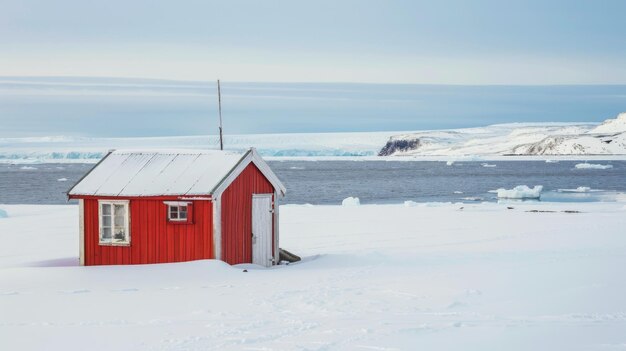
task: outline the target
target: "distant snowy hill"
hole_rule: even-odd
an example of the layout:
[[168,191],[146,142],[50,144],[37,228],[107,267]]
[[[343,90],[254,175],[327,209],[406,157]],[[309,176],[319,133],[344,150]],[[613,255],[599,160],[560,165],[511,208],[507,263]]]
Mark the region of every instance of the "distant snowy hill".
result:
[[[242,151],[255,146],[264,156],[309,158],[316,157],[411,156],[442,156],[446,157],[467,156],[536,155],[626,155],[626,112],[616,118],[607,120],[601,124],[587,123],[523,123],[501,124],[475,128],[410,132],[313,133],[229,135],[225,136],[225,149]],[[57,137],[0,138],[0,162],[9,163],[70,162],[95,162],[105,155],[108,150],[121,148],[130,149],[165,148],[217,149],[219,144],[216,136],[147,137],[139,138],[91,138],[55,136]]]
[[626,132],[626,112],[622,112],[614,119],[608,119],[598,126],[590,131],[589,133],[613,133]]
[[621,155],[626,154],[626,113],[621,113],[617,118],[607,120],[599,125],[588,123],[575,124],[555,123],[523,123],[503,124],[477,128],[469,128],[449,130],[426,131],[392,136],[378,154],[382,156],[431,156],[436,155],[455,156],[478,155]]

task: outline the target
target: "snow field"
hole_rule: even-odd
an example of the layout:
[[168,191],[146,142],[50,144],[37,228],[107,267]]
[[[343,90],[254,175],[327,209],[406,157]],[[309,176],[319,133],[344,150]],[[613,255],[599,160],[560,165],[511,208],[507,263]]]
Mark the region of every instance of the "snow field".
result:
[[483,204],[415,203],[407,207],[401,205],[323,206],[290,205],[281,207],[281,246],[303,257],[303,262],[264,270],[248,264],[234,267],[212,260],[162,265],[90,267],[77,267],[77,206],[1,206],[12,215],[0,221],[0,349],[44,349],[54,344],[65,349],[247,350],[388,350],[427,349],[438,350],[619,349],[626,341],[626,282],[619,278],[626,263],[626,206],[622,203],[522,203],[513,205]]

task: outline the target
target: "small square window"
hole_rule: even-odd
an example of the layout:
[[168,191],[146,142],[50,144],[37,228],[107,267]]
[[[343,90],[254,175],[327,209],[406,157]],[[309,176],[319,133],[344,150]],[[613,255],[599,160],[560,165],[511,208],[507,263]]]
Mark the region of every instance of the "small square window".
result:
[[190,206],[186,203],[169,203],[168,206],[168,221],[175,222],[188,223],[189,221]]

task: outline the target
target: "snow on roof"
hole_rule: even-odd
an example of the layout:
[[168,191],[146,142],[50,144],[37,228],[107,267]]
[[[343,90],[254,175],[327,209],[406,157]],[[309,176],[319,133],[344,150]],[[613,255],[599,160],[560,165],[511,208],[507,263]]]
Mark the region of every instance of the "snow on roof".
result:
[[209,195],[251,151],[244,153],[230,152],[211,150],[117,150],[111,152],[69,191],[68,195],[109,196],[147,196],[170,195]]

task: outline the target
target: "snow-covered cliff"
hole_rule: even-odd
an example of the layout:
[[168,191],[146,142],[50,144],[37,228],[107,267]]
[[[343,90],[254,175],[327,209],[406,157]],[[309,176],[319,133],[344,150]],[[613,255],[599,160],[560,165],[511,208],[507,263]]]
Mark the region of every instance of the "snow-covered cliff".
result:
[[609,119],[598,125],[589,123],[580,124],[546,123],[531,123],[523,124],[519,123],[495,125],[479,128],[468,128],[452,130],[434,131],[428,131],[392,136],[384,147],[380,151],[379,155],[386,156],[395,155],[399,156],[408,155],[448,155],[452,156],[471,155],[588,155],[611,154],[626,154],[626,113],[621,113],[614,119]]

